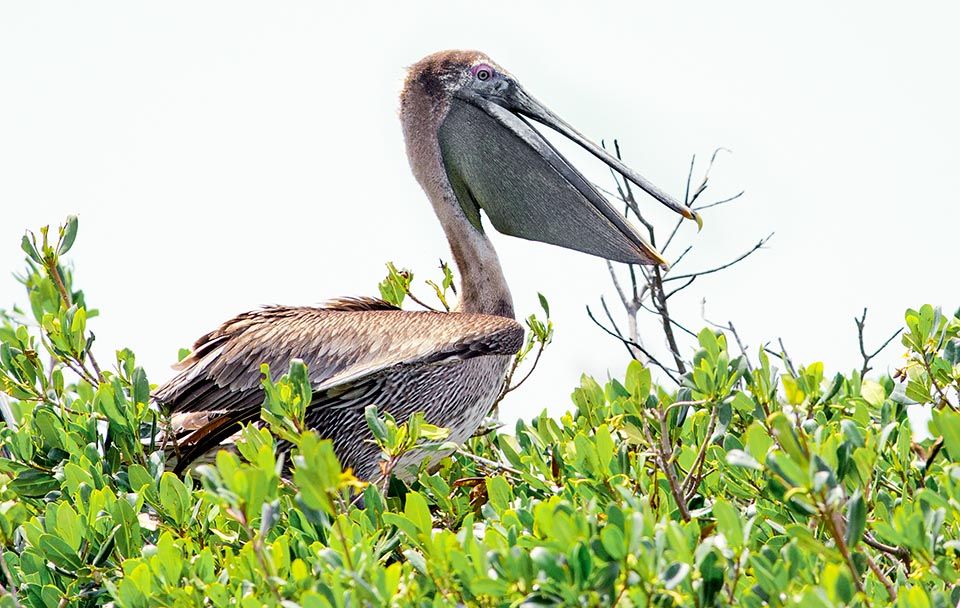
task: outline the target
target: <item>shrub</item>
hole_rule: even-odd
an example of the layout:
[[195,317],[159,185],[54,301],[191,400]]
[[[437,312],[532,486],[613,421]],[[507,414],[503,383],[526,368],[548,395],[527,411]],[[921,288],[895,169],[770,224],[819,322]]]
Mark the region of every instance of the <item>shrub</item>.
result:
[[[182,479],[165,470],[161,447],[150,441],[164,420],[150,403],[148,378],[128,350],[118,352],[112,369],[101,368],[93,356],[84,298],[59,260],[77,236],[75,218],[56,233],[24,238],[30,311],[4,311],[0,331],[0,382],[4,391],[0,488],[3,605],[240,606],[468,605],[475,606],[609,605],[674,606],[956,606],[960,599],[957,585],[960,514],[960,415],[960,319],[926,305],[905,314],[906,364],[893,378],[864,379],[859,371],[827,376],[819,363],[779,370],[764,349],[752,357],[731,352],[725,335],[704,329],[680,388],[671,391],[652,382],[650,370],[633,361],[622,378],[601,383],[586,376],[572,394],[574,409],[557,419],[543,414],[508,431],[475,436],[433,475],[421,470],[410,485],[363,484],[341,469],[330,443],[300,428],[311,391],[303,365],[296,361],[276,383],[266,374],[265,426],[247,426],[237,454],[226,452]],[[421,418],[401,422],[367,413],[386,458],[443,436]],[[274,450],[278,436],[294,442],[291,479],[284,479]],[[929,429],[913,429],[909,412],[930,411]]]

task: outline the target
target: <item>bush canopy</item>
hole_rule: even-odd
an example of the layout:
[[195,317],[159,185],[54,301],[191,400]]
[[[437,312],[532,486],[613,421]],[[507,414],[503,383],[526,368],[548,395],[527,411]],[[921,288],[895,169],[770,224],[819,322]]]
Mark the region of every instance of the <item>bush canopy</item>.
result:
[[[960,319],[928,305],[905,312],[903,367],[891,377],[864,378],[859,370],[828,375],[820,362],[796,367],[782,354],[732,352],[726,334],[705,328],[677,389],[654,384],[650,370],[634,360],[621,377],[601,382],[585,376],[572,394],[573,409],[559,418],[542,415],[473,438],[431,474],[420,469],[409,483],[362,483],[340,467],[331,444],[302,425],[311,390],[303,364],[293,360],[288,370],[266,370],[263,423],[245,427],[236,453],[226,452],[182,478],[164,470],[164,447],[153,441],[165,420],[150,400],[151,384],[130,350],[118,351],[108,367],[97,364],[87,321],[93,314],[61,258],[75,241],[78,223],[71,217],[60,230],[25,236],[27,309],[4,310],[0,330],[0,382],[4,419],[0,433],[1,606],[398,606],[882,606],[957,607],[960,525],[960,336]],[[388,463],[404,450],[435,446],[445,433],[420,417],[401,422],[369,408],[365,415]],[[274,453],[278,438],[294,442],[288,477]],[[926,429],[910,425],[929,414]]]

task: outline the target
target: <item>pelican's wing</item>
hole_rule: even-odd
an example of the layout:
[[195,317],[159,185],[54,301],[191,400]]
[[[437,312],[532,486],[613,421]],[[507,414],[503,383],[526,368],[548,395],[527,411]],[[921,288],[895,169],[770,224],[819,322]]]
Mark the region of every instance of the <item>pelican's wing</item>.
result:
[[487,355],[516,354],[523,342],[523,327],[513,319],[490,315],[401,311],[385,303],[371,300],[336,301],[327,308],[297,307],[271,307],[239,315],[197,341],[191,354],[178,365],[179,373],[155,391],[154,399],[172,413],[181,416],[180,434],[192,433],[180,445],[210,447],[235,432],[237,423],[257,420],[263,399],[260,365],[267,362],[275,378],[287,371],[291,359],[298,358],[306,364],[314,392],[321,392],[344,385],[358,383],[400,366],[414,366]]

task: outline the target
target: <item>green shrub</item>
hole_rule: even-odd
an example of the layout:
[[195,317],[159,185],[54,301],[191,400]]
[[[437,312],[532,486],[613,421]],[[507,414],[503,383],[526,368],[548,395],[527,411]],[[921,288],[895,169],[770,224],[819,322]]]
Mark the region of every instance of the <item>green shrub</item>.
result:
[[[779,371],[763,349],[754,358],[731,353],[725,336],[706,329],[679,390],[654,385],[649,371],[634,361],[622,378],[601,384],[586,376],[573,393],[574,410],[556,419],[543,414],[512,429],[475,437],[432,475],[421,470],[410,486],[361,483],[340,468],[330,443],[300,429],[310,390],[302,364],[295,362],[276,383],[266,376],[265,428],[245,427],[238,454],[226,453],[182,479],[164,471],[162,448],[149,440],[165,422],[150,404],[148,377],[125,349],[109,371],[93,359],[84,299],[59,261],[77,234],[73,218],[54,238],[24,239],[30,312],[4,311],[0,331],[0,381],[5,397],[0,466],[0,539],[3,543],[2,605],[231,606],[446,606],[638,605],[643,606],[957,606],[960,503],[960,414],[957,410],[960,387],[960,320],[928,306],[906,312],[906,363],[894,378],[864,379],[859,371],[827,377],[821,363]],[[386,458],[444,435],[421,418],[406,422],[368,416]],[[273,450],[278,436],[295,443],[291,480],[284,480]],[[931,410],[930,429],[911,429],[910,408]]]

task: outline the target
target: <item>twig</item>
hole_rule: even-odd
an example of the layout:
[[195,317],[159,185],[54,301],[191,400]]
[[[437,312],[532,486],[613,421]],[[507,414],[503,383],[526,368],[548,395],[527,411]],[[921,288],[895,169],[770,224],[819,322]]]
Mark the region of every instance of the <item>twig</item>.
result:
[[792,361],[787,352],[784,344],[782,338],[778,338],[778,342],[780,346],[783,355],[782,359],[787,367],[792,376],[797,377],[798,375],[793,365]]
[[865,321],[867,314],[866,306],[860,319],[854,318],[855,323],[858,331],[858,337],[859,349],[863,359],[860,375],[862,379],[871,368],[869,365],[870,360],[877,356],[888,344],[902,332],[902,327],[894,333],[876,350],[871,355],[866,353],[864,342],[864,333]]
[[[821,516],[821,520],[824,522],[829,533],[833,538],[835,545],[846,562],[856,588],[863,597],[863,601],[868,608],[871,606],[866,596],[866,593],[858,570],[844,538],[845,528],[843,517],[827,506],[825,501],[821,496],[821,502],[817,506]],[[891,599],[896,601],[895,594]]]
[[[706,318],[704,309],[702,308],[702,316],[705,322],[719,329],[729,331],[733,336],[747,365],[747,369],[752,372],[753,368],[746,350],[731,320],[724,326],[713,322]],[[702,304],[702,306],[705,304],[705,299]]]
[[881,582],[884,586],[892,603],[897,601],[897,592],[892,582],[880,569],[870,555],[864,552],[864,556],[867,562],[868,566],[874,574]]
[[405,294],[416,303],[429,311],[434,312],[445,312],[431,306],[427,304],[418,298],[408,289]]
[[676,339],[672,329],[672,325],[663,288],[663,279],[660,267],[658,266],[654,268],[654,280],[652,284],[653,301],[656,309],[661,318],[664,333],[667,339],[668,346],[673,356],[678,370],[681,375],[686,373],[684,361],[680,354]]
[[[671,318],[670,321],[673,326],[685,333],[691,337],[697,337],[697,333],[689,329],[677,321]],[[659,316],[658,311],[648,306],[642,306],[643,310],[655,316]]]
[[755,245],[751,249],[729,262],[713,268],[680,275],[673,275],[663,280],[664,282],[684,279],[714,273],[727,268],[741,261],[763,247],[772,237],[774,233],[770,233],[768,236],[763,238]]
[[[668,439],[662,436],[663,445],[659,447],[653,438],[645,417],[640,416],[641,424],[643,435],[653,451],[656,458],[659,462],[660,467],[664,472],[667,477],[669,487],[683,519],[688,523],[691,519],[685,498],[680,490],[679,485],[673,463],[669,456],[670,452]],[[665,417],[661,409],[660,413],[661,429],[662,434],[665,430]],[[664,446],[666,450],[664,454]]]
[[6,562],[6,558],[4,553],[0,552],[0,568],[2,568],[4,575],[9,582],[11,590],[7,590],[4,586],[0,585],[0,591],[5,592],[12,598],[13,604],[16,608],[21,608],[22,605],[19,603],[17,595],[17,587],[16,582]]
[[903,547],[897,546],[891,546],[876,540],[869,531],[863,535],[863,542],[869,546],[882,552],[893,556],[900,560],[904,565],[908,574],[911,568],[911,555],[909,550]]
[[745,194],[745,191],[740,191],[740,192],[730,197],[711,203],[699,206],[695,208],[696,211],[700,211],[711,208],[719,206],[733,201]]
[[[612,263],[607,261],[608,272],[623,306],[627,313],[628,333],[630,340],[637,343],[641,343],[637,326],[637,313],[642,305],[642,298],[647,295],[648,287],[646,284],[638,294],[636,277],[632,265],[629,265],[633,291],[633,298],[628,298],[621,287]],[[619,335],[620,331],[608,310],[605,301],[601,296],[601,302],[609,320]],[[639,359],[634,352],[630,352],[633,357]]]
[[[66,289],[59,270],[58,263],[45,262],[45,266],[49,275],[53,278],[55,284],[62,299],[65,308],[68,309],[72,306],[72,300]],[[90,383],[95,386],[103,381],[103,376],[91,349],[83,348],[93,368],[96,380]],[[82,367],[82,361],[80,363]]]
[[522,477],[522,472],[505,464],[477,455],[458,446],[456,453],[476,462],[481,465],[493,471],[503,471],[512,474],[519,478]]
[[705,459],[705,452],[711,440],[718,419],[719,409],[719,404],[714,404],[708,424],[703,442],[700,447],[697,455],[688,475],[681,486],[681,490],[688,499],[692,499],[693,493],[701,478],[700,475]]
[[[533,372],[545,348],[546,343],[540,341],[538,350],[532,363],[530,368],[522,378],[515,384],[512,383],[512,373],[508,376],[508,381],[505,385],[504,389],[495,403],[495,406],[507,394],[520,387],[530,376]],[[514,366],[512,371],[515,371],[517,366]]]
[[690,286],[695,280],[698,276],[690,276],[687,282],[680,286],[665,294],[665,299],[669,300],[671,297],[684,289]]
[[633,356],[631,347],[638,349],[643,355],[649,359],[649,362],[661,369],[675,384],[680,385],[679,381],[674,375],[669,368],[664,365],[658,360],[641,345],[626,338],[620,334],[615,333],[606,327],[597,320],[588,306],[586,307],[588,316],[594,323],[606,333],[619,340],[627,347],[628,352]]

